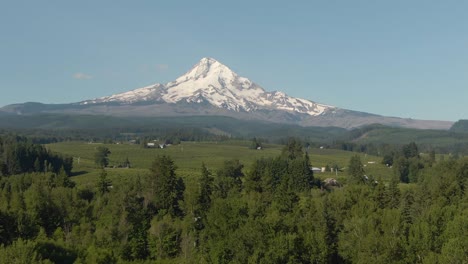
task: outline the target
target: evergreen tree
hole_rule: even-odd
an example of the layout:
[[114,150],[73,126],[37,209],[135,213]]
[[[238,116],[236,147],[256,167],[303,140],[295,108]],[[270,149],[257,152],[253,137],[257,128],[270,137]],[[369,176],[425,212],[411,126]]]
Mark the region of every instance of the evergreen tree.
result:
[[265,168],[266,162],[264,159],[260,159],[255,161],[254,162],[250,168],[249,172],[246,174],[245,183],[245,188],[247,192],[259,192],[259,193],[263,192],[263,184],[262,180],[263,176],[265,173]]
[[101,171],[99,180],[98,185],[98,193],[102,195],[108,192],[109,192],[109,187],[113,185],[109,179],[107,179],[107,173],[104,168]]
[[34,163],[34,170],[35,172],[39,172],[43,171],[41,169],[41,164],[39,158],[36,158],[35,162]]
[[382,181],[382,179],[379,179],[377,184],[375,188],[373,190],[373,195],[374,201],[377,207],[381,209],[384,209],[386,206],[388,201],[387,196],[385,185]]
[[398,186],[398,182],[399,182],[397,177],[392,177],[389,186],[387,190],[387,201],[386,203],[388,207],[392,209],[397,208],[399,207],[400,203],[400,191]]
[[157,209],[164,210],[174,216],[183,214],[179,205],[179,201],[183,200],[183,195],[185,188],[182,178],[178,178],[175,173],[176,167],[173,161],[170,157],[164,155],[162,156],[158,156],[153,163],[151,169],[151,176],[152,187],[154,194],[154,201]]
[[414,221],[415,214],[414,212],[413,205],[415,201],[414,198],[413,194],[411,192],[407,191],[408,192],[405,192],[402,198],[401,214],[403,229],[403,230],[406,240],[409,234],[409,230]]
[[419,176],[420,170],[424,168],[423,164],[421,163],[419,158],[415,157],[414,157],[408,160],[408,172],[407,181],[413,183],[417,182]]
[[148,245],[148,230],[150,226],[150,222],[151,216],[150,212],[144,203],[144,197],[140,196],[133,190],[126,196],[124,201],[125,207],[127,214],[127,220],[131,226],[131,230],[129,234],[128,240],[128,244],[124,245],[123,255],[124,259],[129,260],[140,260],[145,259],[149,256]]
[[404,157],[408,159],[411,158],[415,157],[419,157],[419,152],[418,147],[415,142],[412,142],[407,145],[403,146],[402,150]]
[[108,155],[111,154],[110,150],[106,147],[102,146],[98,146],[97,149],[96,153],[94,155],[96,165],[97,165],[101,168],[107,167],[109,163],[109,160]]
[[288,171],[289,187],[291,191],[299,192],[308,190],[312,188],[314,183],[313,171],[310,169],[309,158],[307,154],[305,154],[304,157],[288,161]]
[[17,236],[17,232],[16,221],[14,216],[0,210],[0,245],[5,244],[3,245],[8,245],[12,243]]
[[395,174],[399,179],[401,182],[408,183],[409,181],[409,163],[408,159],[403,156],[399,156],[394,160],[393,169]]
[[226,198],[231,191],[238,193],[242,190],[242,179],[244,175],[242,171],[244,166],[236,158],[235,160],[229,160],[225,161],[223,167],[217,171],[217,177],[215,181],[216,191],[216,195],[222,198]]
[[209,210],[211,203],[211,197],[213,189],[213,182],[214,180],[204,163],[202,165],[201,172],[201,176],[199,180],[199,186],[200,188],[199,193],[197,198],[198,210],[199,214],[204,214]]
[[358,155],[354,155],[350,160],[348,166],[347,171],[348,169],[349,181],[351,183],[356,183],[354,184],[364,183],[365,179],[364,176],[365,170],[364,172],[364,167],[359,156]]
[[393,153],[391,154],[386,154],[384,155],[382,160],[382,164],[389,166],[392,166],[393,164],[394,159],[394,155]]
[[299,139],[295,138],[289,138],[287,143],[283,148],[282,152],[282,156],[288,159],[294,159],[300,157],[302,157],[303,153],[302,148],[302,143]]

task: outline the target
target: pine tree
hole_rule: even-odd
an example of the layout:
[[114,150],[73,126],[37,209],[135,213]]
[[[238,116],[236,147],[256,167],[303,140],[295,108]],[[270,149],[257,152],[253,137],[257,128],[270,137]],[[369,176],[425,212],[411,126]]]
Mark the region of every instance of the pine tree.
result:
[[100,178],[98,184],[98,192],[102,195],[108,192],[109,192],[109,187],[113,185],[112,184],[111,181],[107,179],[107,173],[103,168],[100,175]]
[[387,203],[386,189],[384,184],[380,178],[375,188],[373,190],[373,196],[374,200],[377,205],[378,208],[383,209],[386,207]]
[[179,206],[179,201],[183,199],[183,195],[185,188],[182,178],[178,178],[175,173],[176,167],[173,161],[170,157],[164,155],[162,156],[158,156],[153,163],[151,169],[151,179],[154,196],[154,201],[157,209],[164,210],[172,215],[181,215],[181,209]]
[[403,146],[402,150],[403,154],[407,159],[415,157],[419,157],[419,153],[418,148],[415,142],[412,142],[407,145]]
[[41,172],[41,166],[38,156],[35,160],[34,165],[34,171],[37,172]]
[[284,147],[282,151],[282,156],[288,159],[295,159],[302,156],[303,155],[302,144],[300,140],[295,138],[289,138],[287,143]]
[[228,160],[224,162],[223,167],[217,171],[217,177],[215,181],[216,191],[216,195],[222,198],[226,198],[231,191],[238,193],[240,193],[243,187],[242,183],[242,179],[244,175],[242,171],[244,165],[239,162],[239,160]]
[[214,180],[204,163],[202,165],[201,172],[201,176],[199,180],[199,182],[200,190],[197,198],[197,202],[199,210],[199,213],[202,214],[206,213],[210,207],[211,203],[211,197],[213,189],[213,180]]
[[400,191],[398,186],[398,182],[399,182],[397,177],[392,177],[388,188],[386,194],[387,192],[387,206],[390,208],[395,209],[393,208],[398,208],[400,204]]
[[409,181],[409,163],[408,159],[402,156],[400,156],[394,159],[393,169],[396,175],[399,179],[401,182],[408,183]]
[[112,153],[110,151],[107,147],[101,146],[100,145],[97,149],[97,151],[94,155],[96,165],[97,165],[102,168],[107,167],[109,163],[109,160],[108,155]]
[[363,183],[365,182],[364,176],[365,170],[364,172],[364,167],[359,156],[355,155],[350,159],[348,167],[348,174],[350,177],[350,183],[358,183],[356,184]]
[[245,183],[245,188],[247,192],[259,192],[259,193],[263,192],[263,188],[262,177],[265,173],[265,160],[261,159],[255,161],[250,168],[249,172],[246,174]]

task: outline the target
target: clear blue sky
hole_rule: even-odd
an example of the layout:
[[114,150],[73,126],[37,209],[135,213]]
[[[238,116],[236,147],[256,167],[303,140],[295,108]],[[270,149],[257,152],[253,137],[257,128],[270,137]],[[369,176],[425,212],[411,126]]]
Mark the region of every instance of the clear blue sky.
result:
[[371,0],[367,1],[242,1],[66,1],[60,0],[38,1],[15,0],[0,2],[0,106],[30,101],[49,103],[69,103],[119,93],[151,84],[171,81],[188,70],[203,57],[212,57],[225,64],[242,76],[249,78],[269,91],[280,90],[290,95],[344,108],[385,115],[423,119],[456,120],[468,117],[468,1]]

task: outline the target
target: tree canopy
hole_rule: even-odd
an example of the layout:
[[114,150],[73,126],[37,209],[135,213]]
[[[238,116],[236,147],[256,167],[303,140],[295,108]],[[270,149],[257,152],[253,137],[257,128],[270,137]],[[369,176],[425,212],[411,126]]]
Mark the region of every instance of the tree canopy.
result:
[[108,155],[112,153],[110,151],[107,147],[103,146],[98,146],[94,155],[96,165],[102,168],[107,167],[109,163],[109,160]]
[[[227,160],[214,172],[203,163],[197,171],[179,171],[174,160],[168,155],[157,156],[146,174],[138,171],[124,179],[103,169],[93,181],[76,184],[65,173],[35,172],[0,176],[0,263],[463,263],[467,262],[468,184],[468,159],[464,158],[431,161],[422,155],[407,157],[396,151],[401,159],[423,163],[410,185],[401,181],[400,174],[395,173],[391,179],[378,178],[370,184],[354,184],[365,183],[364,168],[359,156],[352,157],[347,168],[349,181],[336,189],[322,190],[318,181],[321,176],[311,174],[309,157],[303,153],[292,159],[286,155],[255,160],[251,166],[245,166],[238,160]],[[408,176],[414,170],[409,165]]]

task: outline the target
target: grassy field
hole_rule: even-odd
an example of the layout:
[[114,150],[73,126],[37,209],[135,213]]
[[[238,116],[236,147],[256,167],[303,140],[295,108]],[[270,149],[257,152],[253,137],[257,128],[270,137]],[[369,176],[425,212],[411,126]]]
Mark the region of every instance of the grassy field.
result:
[[[164,149],[154,148],[145,149],[138,145],[122,144],[91,144],[84,142],[64,142],[46,145],[50,150],[74,157],[73,180],[79,185],[94,184],[98,178],[100,171],[94,163],[94,154],[98,146],[105,146],[112,152],[109,156],[110,167],[119,165],[128,158],[131,163],[132,168],[107,168],[108,177],[113,181],[125,181],[134,177],[147,174],[154,159],[159,155],[168,155],[173,159],[177,167],[176,173],[190,182],[200,173],[201,164],[205,163],[208,169],[214,172],[223,165],[224,160],[239,159],[244,166],[244,172],[247,172],[251,164],[257,159],[264,157],[275,157],[281,154],[282,145],[265,145],[263,150],[253,150],[248,148],[250,141],[228,141],[226,142],[183,142],[179,145],[172,145]],[[350,159],[355,153],[337,150],[325,149],[309,149],[310,161],[314,167],[323,167],[336,164],[341,168],[346,167]],[[388,179],[392,173],[390,169],[380,163],[381,158],[364,154],[360,154],[363,163],[367,174]],[[338,172],[338,176],[334,173],[316,173],[317,178],[335,177],[342,180],[346,179],[346,172]]]

